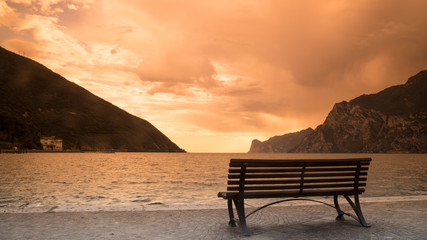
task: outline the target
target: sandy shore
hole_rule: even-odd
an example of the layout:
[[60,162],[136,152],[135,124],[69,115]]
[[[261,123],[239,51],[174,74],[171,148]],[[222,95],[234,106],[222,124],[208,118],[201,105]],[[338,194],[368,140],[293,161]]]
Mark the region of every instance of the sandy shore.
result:
[[[117,209],[113,211],[87,211],[83,212],[63,211],[58,207],[42,212],[8,213],[0,213],[0,239],[371,239],[427,239],[427,196],[423,196],[362,199],[362,210],[371,228],[363,228],[354,220],[347,217],[346,221],[335,221],[335,210],[324,205],[312,204],[284,204],[280,206],[267,208],[248,218],[248,225],[252,234],[249,238],[243,236],[238,228],[228,227],[228,214],[225,208],[226,201],[223,208],[199,209],[195,210],[180,208],[174,209],[156,206],[147,209],[124,211]],[[350,212],[347,207],[343,210]]]

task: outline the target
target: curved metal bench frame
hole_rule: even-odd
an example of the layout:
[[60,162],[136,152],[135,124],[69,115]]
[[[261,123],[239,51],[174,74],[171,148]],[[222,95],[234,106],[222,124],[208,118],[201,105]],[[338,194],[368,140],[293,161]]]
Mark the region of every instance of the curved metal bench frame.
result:
[[260,207],[245,216],[244,211],[244,206],[243,198],[240,202],[237,198],[232,199],[228,199],[228,209],[230,218],[229,225],[236,228],[236,219],[234,218],[234,214],[232,204],[233,200],[239,217],[238,221],[244,235],[250,235],[246,225],[246,218],[263,209],[270,206],[284,202],[291,201],[309,201],[318,203],[323,204],[332,208],[336,209],[338,215],[336,218],[336,220],[344,221],[344,215],[351,217],[360,223],[364,227],[371,227],[367,223],[360,208],[360,204],[358,195],[354,195],[354,203],[348,195],[342,195],[347,201],[352,208],[356,215],[342,211],[339,205],[338,199],[338,195],[334,195],[334,205],[317,200],[305,198],[298,198],[286,199],[278,201],[273,202]]
[[357,215],[357,216],[354,215],[350,213],[347,213],[341,210],[338,201],[338,196],[334,196],[334,205],[317,200],[305,198],[303,198],[287,199],[274,202],[265,205],[251,212],[250,214],[246,215],[246,219],[247,218],[253,214],[267,207],[280,203],[290,201],[309,201],[323,204],[337,210],[338,216],[335,218],[338,220],[344,220],[344,216],[342,215],[346,215],[351,217],[357,221],[363,226],[366,227],[370,227],[366,222],[361,211],[360,206],[360,204],[358,208],[348,196],[344,196],[349,203],[353,210]]

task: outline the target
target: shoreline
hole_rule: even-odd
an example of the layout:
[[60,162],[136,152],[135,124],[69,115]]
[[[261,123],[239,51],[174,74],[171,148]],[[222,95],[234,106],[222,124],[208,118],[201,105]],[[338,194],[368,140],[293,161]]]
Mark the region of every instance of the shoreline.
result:
[[[83,212],[137,212],[160,211],[169,211],[204,210],[222,210],[227,209],[227,205],[226,200],[219,199],[215,204],[198,204],[190,205],[186,204],[166,205],[162,204],[132,205],[86,205],[72,206],[50,205],[46,206],[21,208],[17,207],[10,207],[0,208],[0,214],[15,214],[38,213]],[[427,201],[427,195],[411,195],[409,196],[398,196],[364,197],[360,197],[360,201],[362,205],[367,203],[386,202],[413,201]],[[274,205],[280,207],[301,206],[323,205],[319,203],[308,201],[291,201],[289,202]],[[246,208],[257,208],[266,204],[274,201],[273,199],[263,200],[254,200],[250,199],[245,202]],[[330,196],[329,198],[309,198],[312,199],[319,200],[333,205],[333,201]],[[341,200],[343,205],[347,204],[343,199]]]

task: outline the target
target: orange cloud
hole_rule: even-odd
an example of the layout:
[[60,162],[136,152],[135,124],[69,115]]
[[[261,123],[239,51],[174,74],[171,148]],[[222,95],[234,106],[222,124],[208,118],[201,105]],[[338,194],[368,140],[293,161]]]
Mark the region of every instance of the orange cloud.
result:
[[32,57],[100,96],[153,123],[181,146],[190,151],[220,151],[227,146],[210,144],[213,139],[222,140],[231,146],[230,142],[247,140],[235,151],[247,151],[251,138],[264,138],[320,124],[335,102],[351,99],[365,93],[373,93],[389,86],[402,83],[409,77],[427,66],[427,32],[423,31],[427,24],[426,1],[410,0],[404,2],[374,0],[348,1],[269,1],[227,0],[211,1],[188,0],[178,1],[115,0],[107,1],[60,0],[38,1],[13,0],[0,3],[0,34],[3,46],[12,50],[31,52]]
[[30,58],[38,58],[39,56],[42,52],[38,47],[37,45],[31,42],[18,39],[10,39],[3,42],[2,45],[6,48],[19,54]]

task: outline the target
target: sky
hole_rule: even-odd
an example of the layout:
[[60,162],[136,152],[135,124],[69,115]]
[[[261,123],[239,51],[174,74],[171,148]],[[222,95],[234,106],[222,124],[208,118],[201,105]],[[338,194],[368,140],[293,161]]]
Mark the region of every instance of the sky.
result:
[[180,147],[189,152],[247,152],[253,139],[264,141],[271,137],[301,130],[322,124],[335,103],[350,100],[363,94],[372,94],[391,86],[405,83],[408,78],[427,68],[427,0],[360,0],[356,1],[334,0],[232,0],[59,0],[0,0],[0,46],[35,60],[95,94],[132,114],[149,121]]

